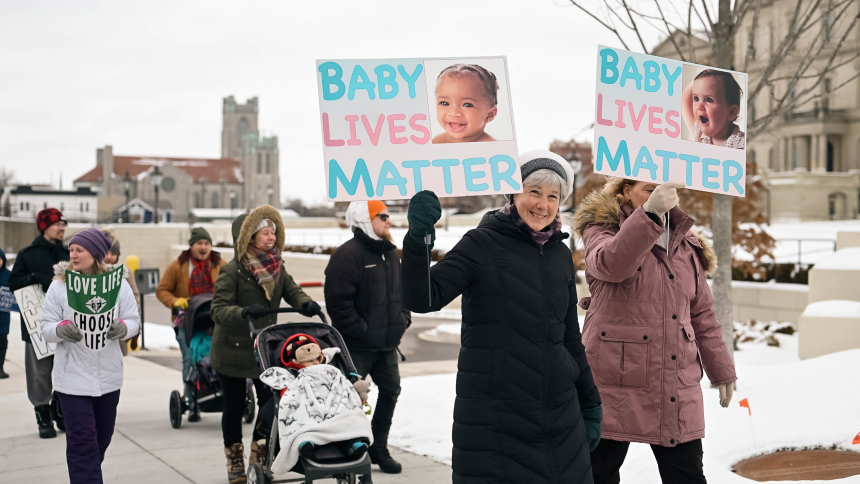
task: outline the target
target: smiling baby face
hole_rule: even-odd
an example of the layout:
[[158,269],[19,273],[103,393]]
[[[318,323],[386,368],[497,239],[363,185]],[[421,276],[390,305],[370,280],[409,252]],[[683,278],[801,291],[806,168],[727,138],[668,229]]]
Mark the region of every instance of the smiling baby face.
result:
[[481,80],[475,75],[444,76],[437,82],[436,93],[437,119],[439,123],[453,142],[469,142],[476,141],[484,135],[484,128],[486,124],[494,119],[497,113],[497,107],[486,97]]

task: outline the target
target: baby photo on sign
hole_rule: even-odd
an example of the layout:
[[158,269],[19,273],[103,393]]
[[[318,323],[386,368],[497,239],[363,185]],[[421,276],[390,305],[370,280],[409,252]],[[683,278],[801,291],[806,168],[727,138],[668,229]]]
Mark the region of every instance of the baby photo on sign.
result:
[[684,122],[682,129],[682,139],[695,142],[745,150],[746,101],[744,97],[745,83],[744,76],[721,70],[685,64],[683,68],[682,80],[684,88],[682,95],[682,111]]
[[501,140],[513,140],[513,133],[504,60],[499,58],[484,59],[430,60],[424,62],[430,108],[431,126],[432,144],[451,143],[486,142]]

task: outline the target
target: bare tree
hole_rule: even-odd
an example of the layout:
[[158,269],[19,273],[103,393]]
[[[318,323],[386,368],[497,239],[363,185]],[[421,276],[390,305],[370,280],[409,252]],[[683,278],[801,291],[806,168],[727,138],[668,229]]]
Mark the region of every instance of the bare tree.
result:
[[[759,96],[767,99],[767,107],[758,118],[753,108],[748,117],[746,137],[749,142],[764,133],[776,121],[788,115],[798,107],[809,105],[857,78],[856,72],[837,86],[829,86],[825,80],[839,68],[850,64],[860,56],[856,49],[856,35],[851,36],[860,16],[852,0],[787,0],[792,14],[788,19],[774,15],[776,27],[783,27],[781,32],[761,28],[763,8],[774,8],[775,2],[762,0],[644,0],[636,2],[629,0],[568,0],[615,35],[625,48],[651,54],[645,39],[667,38],[674,51],[673,57],[686,61],[711,64],[716,68],[749,71],[747,106],[756,106]],[[732,196],[714,194],[712,208],[712,230],[715,250],[721,263],[714,277],[713,289],[716,315],[722,325],[724,339],[731,351],[733,346],[731,270],[732,248]],[[735,62],[735,42],[742,33],[748,38],[743,60],[738,66]],[[695,59],[694,43],[706,40],[711,52],[710,59]],[[767,55],[760,55],[756,39],[761,31],[768,31]]]
[[4,167],[0,167],[0,188],[4,188],[11,185],[15,183],[15,172],[10,168]]

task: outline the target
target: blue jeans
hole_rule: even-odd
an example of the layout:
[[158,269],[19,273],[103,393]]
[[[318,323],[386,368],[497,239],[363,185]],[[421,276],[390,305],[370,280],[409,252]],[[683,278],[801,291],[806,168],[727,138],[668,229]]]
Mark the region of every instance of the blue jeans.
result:
[[192,381],[193,365],[191,359],[190,351],[186,343],[184,327],[180,326],[177,333],[176,337],[182,356],[182,378],[185,385],[185,397],[187,398],[189,406],[194,403],[194,385]]

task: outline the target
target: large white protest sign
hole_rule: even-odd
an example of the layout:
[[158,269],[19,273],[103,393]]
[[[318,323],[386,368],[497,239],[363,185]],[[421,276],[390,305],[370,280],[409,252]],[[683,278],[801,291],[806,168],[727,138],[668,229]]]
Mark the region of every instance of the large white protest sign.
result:
[[47,343],[44,338],[41,331],[42,309],[44,302],[45,294],[42,290],[40,285],[32,285],[13,291],[20,311],[20,316],[30,337],[33,348],[38,359],[42,359],[54,354],[55,345]]
[[745,144],[747,75],[603,46],[599,46],[597,54],[597,76],[594,163],[595,173],[657,183],[678,182],[692,189],[735,196],[745,196],[746,155]]
[[422,190],[432,190],[440,196],[458,196],[517,193],[522,191],[516,140],[505,57],[487,58],[338,60],[317,60],[317,73],[327,192],[328,199],[334,201],[382,199],[405,199]]

